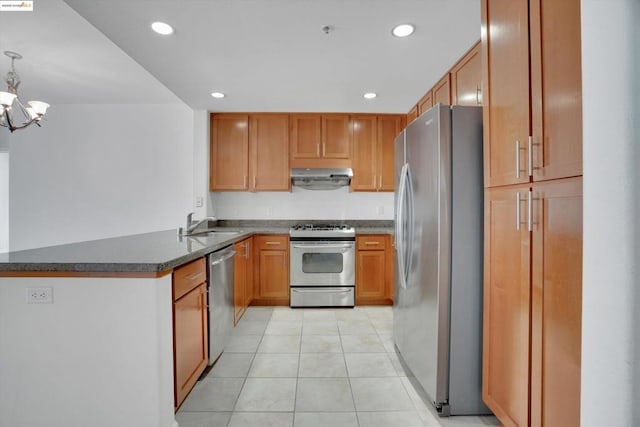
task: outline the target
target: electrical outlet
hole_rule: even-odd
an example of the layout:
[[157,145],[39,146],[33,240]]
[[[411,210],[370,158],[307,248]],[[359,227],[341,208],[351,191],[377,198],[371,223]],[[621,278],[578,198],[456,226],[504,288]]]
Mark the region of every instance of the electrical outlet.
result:
[[204,203],[203,198],[202,196],[197,196],[195,200],[195,207],[202,207]]
[[377,208],[377,212],[378,216],[383,216],[384,214],[384,207],[382,206],[378,206]]
[[53,304],[53,289],[50,287],[43,287],[41,288],[27,288],[27,304]]

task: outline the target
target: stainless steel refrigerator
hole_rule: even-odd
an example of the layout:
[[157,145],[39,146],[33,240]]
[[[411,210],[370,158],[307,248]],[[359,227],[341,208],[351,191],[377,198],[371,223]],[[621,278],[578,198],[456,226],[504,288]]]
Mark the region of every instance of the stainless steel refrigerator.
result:
[[394,319],[394,340],[410,380],[418,382],[441,416],[491,413],[481,400],[483,239],[482,111],[480,107],[451,107],[438,104],[410,124],[395,140],[395,239],[396,245]]

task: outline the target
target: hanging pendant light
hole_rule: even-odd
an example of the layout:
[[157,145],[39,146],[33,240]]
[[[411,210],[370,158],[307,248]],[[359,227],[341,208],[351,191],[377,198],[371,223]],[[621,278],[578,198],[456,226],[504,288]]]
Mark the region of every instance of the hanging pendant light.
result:
[[22,55],[11,51],[5,51],[4,54],[11,59],[11,69],[6,75],[4,79],[8,86],[7,92],[0,91],[0,126],[6,127],[12,132],[18,129],[22,129],[34,123],[40,126],[39,122],[45,114],[49,104],[39,101],[29,101],[26,106],[18,97],[17,90],[21,82],[17,73],[15,72],[14,63],[15,59],[22,59]]

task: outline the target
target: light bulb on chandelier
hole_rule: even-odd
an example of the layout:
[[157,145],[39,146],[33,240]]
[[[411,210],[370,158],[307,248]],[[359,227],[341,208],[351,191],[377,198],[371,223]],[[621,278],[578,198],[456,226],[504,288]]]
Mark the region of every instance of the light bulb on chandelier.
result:
[[34,123],[40,126],[39,122],[45,114],[49,104],[39,101],[28,101],[27,106],[18,98],[17,89],[21,82],[19,77],[14,68],[14,61],[17,59],[22,59],[22,55],[11,51],[6,51],[3,53],[11,59],[11,69],[7,73],[4,79],[8,86],[7,92],[0,91],[0,126],[6,127],[12,132],[18,129],[24,128]]

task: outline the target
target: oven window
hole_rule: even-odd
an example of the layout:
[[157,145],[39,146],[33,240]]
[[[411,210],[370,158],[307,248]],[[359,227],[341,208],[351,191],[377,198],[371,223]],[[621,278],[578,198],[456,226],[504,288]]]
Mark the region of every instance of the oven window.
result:
[[343,253],[304,253],[302,256],[302,271],[305,273],[342,273],[343,269]]

